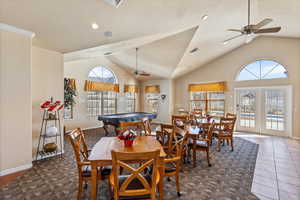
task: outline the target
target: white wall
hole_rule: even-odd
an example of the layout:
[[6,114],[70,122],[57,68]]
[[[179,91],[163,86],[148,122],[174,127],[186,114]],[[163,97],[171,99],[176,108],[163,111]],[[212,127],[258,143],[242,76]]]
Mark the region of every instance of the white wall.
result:
[[31,120],[32,116],[31,85],[31,45],[32,41],[31,36],[3,30],[0,29],[0,175],[4,175],[12,172],[31,167],[32,155],[32,124]]
[[[59,100],[63,102],[64,98],[64,81],[63,55],[57,52],[48,50],[33,46],[32,49],[32,138],[33,142],[32,149],[33,158],[35,158],[36,150],[37,148],[40,131],[42,120],[42,111],[40,108],[40,104],[45,101],[53,97],[54,101]],[[61,112],[61,124],[62,130],[64,125],[63,120],[63,116]],[[47,138],[47,142],[51,142],[51,138]],[[63,132],[61,129],[61,135]]]
[[[77,87],[78,96],[75,97],[76,103],[74,106],[73,115],[73,119],[69,120],[65,120],[65,125],[67,130],[73,129],[78,127],[85,128],[99,127],[101,124],[98,120],[94,119],[89,119],[87,116],[86,97],[86,93],[84,90],[84,84],[87,79],[89,71],[98,66],[102,66],[106,67],[114,72],[118,80],[118,84],[120,85],[120,93],[118,94],[117,111],[119,113],[126,112],[124,93],[123,92],[124,88],[124,84],[139,84],[135,77],[120,67],[111,62],[104,57],[97,57],[95,58],[78,60],[76,61],[64,62],[64,76],[68,78],[75,78]],[[137,103],[136,108],[138,112],[139,103],[137,99]]]
[[[300,77],[299,79],[300,71],[300,39],[267,37],[259,37],[251,43],[243,46],[199,68],[198,69],[180,77],[175,80],[176,93],[175,96],[175,109],[182,107],[189,108],[189,101],[188,84],[193,83],[219,81],[227,81],[228,90],[226,93],[226,111],[231,113],[234,109],[234,93],[233,89],[236,87],[257,86],[288,85],[292,85],[293,89],[293,130],[292,135],[295,137],[300,137],[300,123],[297,122],[300,117]],[[250,81],[236,82],[235,78],[242,67],[258,59],[270,59],[278,62],[284,65],[288,71],[289,78],[285,79],[279,79],[255,81]]]
[[154,120],[154,122],[158,122],[169,123],[171,120],[171,116],[173,112],[173,102],[174,98],[172,98],[174,89],[173,88],[173,81],[169,79],[163,80],[165,79],[160,79],[162,80],[147,80],[141,81],[141,97],[140,95],[141,103],[141,109],[142,111],[146,111],[146,103],[145,86],[154,85],[159,85],[160,87],[160,95],[165,93],[166,97],[165,100],[160,99],[159,108],[157,115],[157,119]]

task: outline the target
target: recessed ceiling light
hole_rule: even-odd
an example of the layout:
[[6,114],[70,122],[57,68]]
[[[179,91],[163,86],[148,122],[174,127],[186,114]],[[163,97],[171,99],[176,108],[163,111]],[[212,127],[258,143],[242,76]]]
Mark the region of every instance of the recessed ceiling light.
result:
[[208,19],[208,15],[203,15],[201,19],[203,21],[207,20]]
[[195,49],[190,50],[190,54],[192,54],[198,51],[200,49],[196,48],[193,48]]
[[99,28],[98,24],[94,23],[91,24],[93,25],[91,25],[94,30],[98,29]]
[[112,54],[112,52],[107,52],[103,54],[106,56],[108,56]]

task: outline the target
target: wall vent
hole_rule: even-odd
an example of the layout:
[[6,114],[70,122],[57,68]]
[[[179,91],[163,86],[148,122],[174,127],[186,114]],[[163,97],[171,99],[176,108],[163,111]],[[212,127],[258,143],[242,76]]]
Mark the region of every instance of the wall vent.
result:
[[122,0],[103,0],[106,2],[112,5],[117,8],[118,6],[119,8],[120,4],[124,1]]

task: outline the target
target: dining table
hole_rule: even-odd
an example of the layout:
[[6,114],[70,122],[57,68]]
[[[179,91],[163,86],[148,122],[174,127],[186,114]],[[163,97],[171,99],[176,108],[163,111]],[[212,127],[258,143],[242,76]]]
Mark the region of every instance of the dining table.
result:
[[166,154],[161,144],[157,141],[155,137],[149,136],[137,136],[134,141],[132,147],[125,147],[124,142],[117,137],[102,137],[93,147],[89,156],[89,159],[91,163],[92,173],[92,183],[91,194],[92,200],[97,200],[97,167],[112,166],[112,160],[111,151],[113,150],[121,152],[130,153],[141,153],[145,152],[154,151],[160,148],[160,153],[159,157],[158,168],[160,175],[160,179],[158,185],[160,200],[163,200],[164,196],[163,190],[164,184],[164,176],[165,170],[164,161]]

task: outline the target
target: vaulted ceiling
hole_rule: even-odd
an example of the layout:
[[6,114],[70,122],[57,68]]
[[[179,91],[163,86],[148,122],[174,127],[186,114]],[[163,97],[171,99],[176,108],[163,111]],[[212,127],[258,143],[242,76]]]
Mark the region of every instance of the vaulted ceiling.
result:
[[[247,24],[247,0],[134,0],[125,0],[117,9],[103,0],[53,0],[49,1],[33,0],[20,1],[16,0],[0,0],[0,22],[35,32],[36,36],[34,40],[35,45],[65,53],[65,61],[101,56],[108,52],[113,53],[106,58],[131,71],[135,69],[135,56],[134,49],[139,46],[139,69],[149,72],[155,77],[169,78],[177,77],[194,69],[244,44],[244,38],[237,39],[226,45],[221,44],[223,40],[236,34],[225,31],[230,28],[240,28]],[[251,20],[254,24],[267,17],[275,20],[267,26],[282,26],[282,30],[275,36],[282,37],[300,37],[300,0],[252,0]],[[93,22],[99,24],[99,29],[94,30],[90,27]],[[189,51],[196,47],[200,50],[191,55]],[[204,21],[200,20],[203,15],[208,15],[208,19]],[[110,31],[112,36],[107,36]]]

